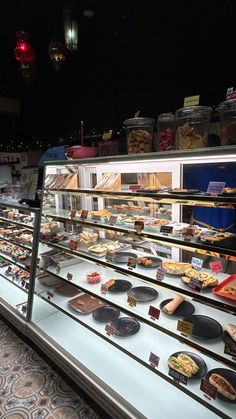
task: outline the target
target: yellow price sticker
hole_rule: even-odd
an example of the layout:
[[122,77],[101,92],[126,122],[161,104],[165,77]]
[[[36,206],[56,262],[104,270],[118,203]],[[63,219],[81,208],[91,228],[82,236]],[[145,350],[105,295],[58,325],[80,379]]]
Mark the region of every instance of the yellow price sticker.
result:
[[193,324],[182,320],[178,320],[177,329],[179,331],[183,333],[188,335],[192,335],[193,329]]
[[111,138],[112,136],[112,130],[109,130],[109,132],[104,132],[102,136],[103,141],[104,140],[107,140]]
[[195,105],[199,105],[200,97],[200,95],[194,95],[196,96],[185,97],[184,100],[184,107],[193,106]]
[[137,304],[137,300],[134,298],[130,296],[129,296],[127,300],[128,304],[133,307],[135,307]]

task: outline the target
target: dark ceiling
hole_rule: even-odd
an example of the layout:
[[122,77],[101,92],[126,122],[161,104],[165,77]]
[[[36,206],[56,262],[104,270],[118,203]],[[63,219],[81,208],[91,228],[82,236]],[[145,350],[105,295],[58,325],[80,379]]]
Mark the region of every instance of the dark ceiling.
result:
[[[200,1],[114,0],[74,0],[78,7],[79,37],[80,46],[77,53],[69,53],[61,70],[57,73],[50,64],[47,52],[49,43],[55,31],[62,33],[62,9],[65,1],[8,0],[0,2],[0,95],[21,99],[21,115],[14,119],[1,115],[1,127],[0,142],[7,142],[10,135],[29,143],[35,138],[45,139],[48,144],[48,138],[66,137],[78,131],[80,119],[85,120],[85,130],[97,129],[102,131],[104,127],[120,127],[124,119],[134,115],[134,111],[141,110],[141,116],[152,116],[156,118],[159,113],[170,111],[182,106],[184,97],[195,94],[201,94],[200,104],[215,105],[224,99],[227,87],[235,86],[236,60],[236,2],[227,0]],[[34,81],[30,85],[23,80],[13,53],[16,41],[16,31],[22,29],[30,33],[32,43],[37,57]],[[94,10],[94,17],[88,18],[82,13],[87,9]]]

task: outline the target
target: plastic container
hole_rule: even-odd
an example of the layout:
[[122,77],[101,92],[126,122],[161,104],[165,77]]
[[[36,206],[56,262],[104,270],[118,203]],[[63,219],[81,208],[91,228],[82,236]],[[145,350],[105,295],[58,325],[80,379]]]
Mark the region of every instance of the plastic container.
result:
[[221,141],[222,145],[236,145],[236,99],[233,99],[220,103],[217,108],[220,117],[221,137]]
[[176,115],[177,129],[176,134],[177,148],[182,149],[187,149],[202,148],[207,147],[209,127],[209,125],[213,109],[211,107],[203,106],[194,106],[182,108],[177,110],[175,114]]
[[124,125],[126,129],[127,145],[127,150],[128,154],[148,153],[152,151],[153,146],[154,118],[137,117],[135,118],[131,118],[124,121]]
[[158,116],[157,124],[158,134],[158,140],[157,149],[160,151],[168,151],[174,149],[175,149],[175,145],[176,125],[176,119],[174,114],[172,113],[165,113]]

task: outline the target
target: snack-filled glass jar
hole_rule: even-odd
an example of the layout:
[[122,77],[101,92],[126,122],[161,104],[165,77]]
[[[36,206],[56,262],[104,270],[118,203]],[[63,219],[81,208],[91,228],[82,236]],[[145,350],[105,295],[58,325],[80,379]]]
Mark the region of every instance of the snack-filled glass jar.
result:
[[207,147],[208,139],[209,125],[211,117],[213,110],[211,107],[203,106],[193,106],[179,109],[175,112],[176,116],[177,128],[176,135],[177,145],[179,149],[187,149],[202,148]]
[[176,119],[174,114],[172,113],[165,113],[158,116],[157,124],[158,126],[158,150],[161,151],[167,151],[171,150],[175,148],[176,123]]
[[138,117],[134,117],[136,118],[131,118],[124,121],[124,125],[126,129],[127,146],[127,150],[128,154],[134,154],[152,152],[153,142],[154,122],[154,118]]
[[220,118],[221,136],[221,141],[222,145],[236,145],[236,99],[232,99],[223,102],[218,105],[217,109],[219,113]]

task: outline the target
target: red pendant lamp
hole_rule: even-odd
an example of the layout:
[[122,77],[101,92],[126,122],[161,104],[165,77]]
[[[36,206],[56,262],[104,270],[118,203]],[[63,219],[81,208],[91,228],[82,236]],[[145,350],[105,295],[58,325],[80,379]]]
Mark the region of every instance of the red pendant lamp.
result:
[[14,54],[17,61],[22,65],[30,65],[34,63],[36,58],[35,52],[29,41],[30,39],[30,35],[23,31],[18,31],[17,33],[16,31],[17,41],[16,47],[14,50]]

